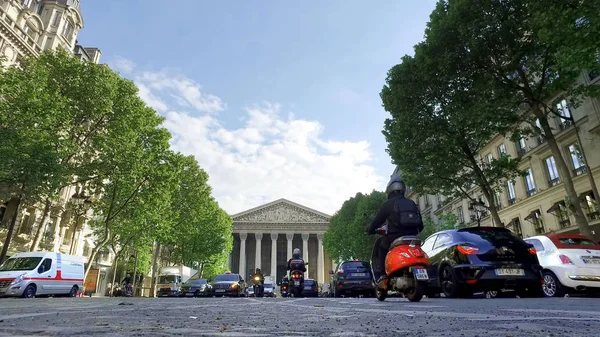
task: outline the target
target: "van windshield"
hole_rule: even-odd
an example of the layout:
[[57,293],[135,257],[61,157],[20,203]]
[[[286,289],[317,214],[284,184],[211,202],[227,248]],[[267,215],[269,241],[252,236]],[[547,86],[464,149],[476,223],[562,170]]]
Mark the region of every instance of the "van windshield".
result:
[[170,283],[176,283],[177,281],[177,276],[175,275],[164,275],[159,277],[159,283],[163,284]]
[[18,257],[14,258],[10,258],[6,261],[0,266],[0,271],[27,271],[35,269],[39,264],[42,258],[43,257]]

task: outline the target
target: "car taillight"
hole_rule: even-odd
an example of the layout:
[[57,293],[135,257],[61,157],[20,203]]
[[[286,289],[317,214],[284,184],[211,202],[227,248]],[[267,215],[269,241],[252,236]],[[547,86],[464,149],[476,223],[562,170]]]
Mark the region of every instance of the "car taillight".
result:
[[418,257],[423,257],[424,255],[422,250],[417,248],[410,248],[409,250],[413,256]]
[[537,252],[536,252],[535,248],[532,247],[528,249],[528,252],[532,255],[536,255]]
[[562,264],[573,264],[571,260],[567,256],[563,255],[559,255],[560,261],[561,259]]
[[464,245],[458,245],[457,248],[459,252],[466,255],[475,254],[480,250],[476,247]]
[[337,273],[341,275],[342,274],[344,274],[344,272],[341,268]]

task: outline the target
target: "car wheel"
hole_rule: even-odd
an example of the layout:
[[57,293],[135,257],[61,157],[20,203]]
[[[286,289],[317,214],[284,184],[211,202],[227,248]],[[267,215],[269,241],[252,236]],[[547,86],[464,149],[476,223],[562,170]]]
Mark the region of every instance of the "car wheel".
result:
[[453,268],[449,265],[445,265],[441,270],[440,275],[440,287],[445,296],[449,298],[456,298],[460,297],[465,294],[463,287],[458,284],[458,280],[455,272]]
[[566,294],[566,290],[564,286],[560,282],[554,273],[550,271],[543,271],[544,284],[542,286],[542,291],[546,297],[562,297]]
[[78,292],[78,288],[79,289],[75,284],[71,289],[68,295],[70,297],[76,297]]
[[27,286],[22,295],[23,298],[34,298],[37,290],[36,286],[32,284],[31,284]]

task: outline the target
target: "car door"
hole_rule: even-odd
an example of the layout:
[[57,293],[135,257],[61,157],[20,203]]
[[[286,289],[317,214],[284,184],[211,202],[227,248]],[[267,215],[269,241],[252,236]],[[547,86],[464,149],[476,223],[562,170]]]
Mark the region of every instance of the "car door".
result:
[[56,264],[52,258],[45,258],[42,262],[38,268],[38,274],[39,282],[37,282],[40,287],[38,287],[38,294],[51,294],[58,290],[61,288],[60,283],[56,279]]

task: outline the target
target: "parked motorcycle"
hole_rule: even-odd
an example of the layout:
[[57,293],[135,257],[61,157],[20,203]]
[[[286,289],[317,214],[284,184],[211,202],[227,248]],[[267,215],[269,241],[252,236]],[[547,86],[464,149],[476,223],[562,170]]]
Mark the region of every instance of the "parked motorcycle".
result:
[[256,275],[258,276],[254,276],[253,281],[254,285],[253,283],[254,296],[257,297],[263,297],[264,295],[264,280],[261,280],[260,276]]
[[[393,241],[387,254],[385,260],[385,268],[386,278],[376,285],[376,296],[379,301],[383,301],[386,299],[388,290],[397,292],[403,294],[410,302],[417,302],[421,300],[425,292],[429,278],[426,267],[429,263],[428,258],[421,248],[422,241],[415,236],[403,236]],[[372,253],[371,268],[375,264],[374,259],[377,255],[377,252],[381,238],[375,242]],[[387,234],[388,225],[384,225],[376,230],[377,234],[383,235]]]

